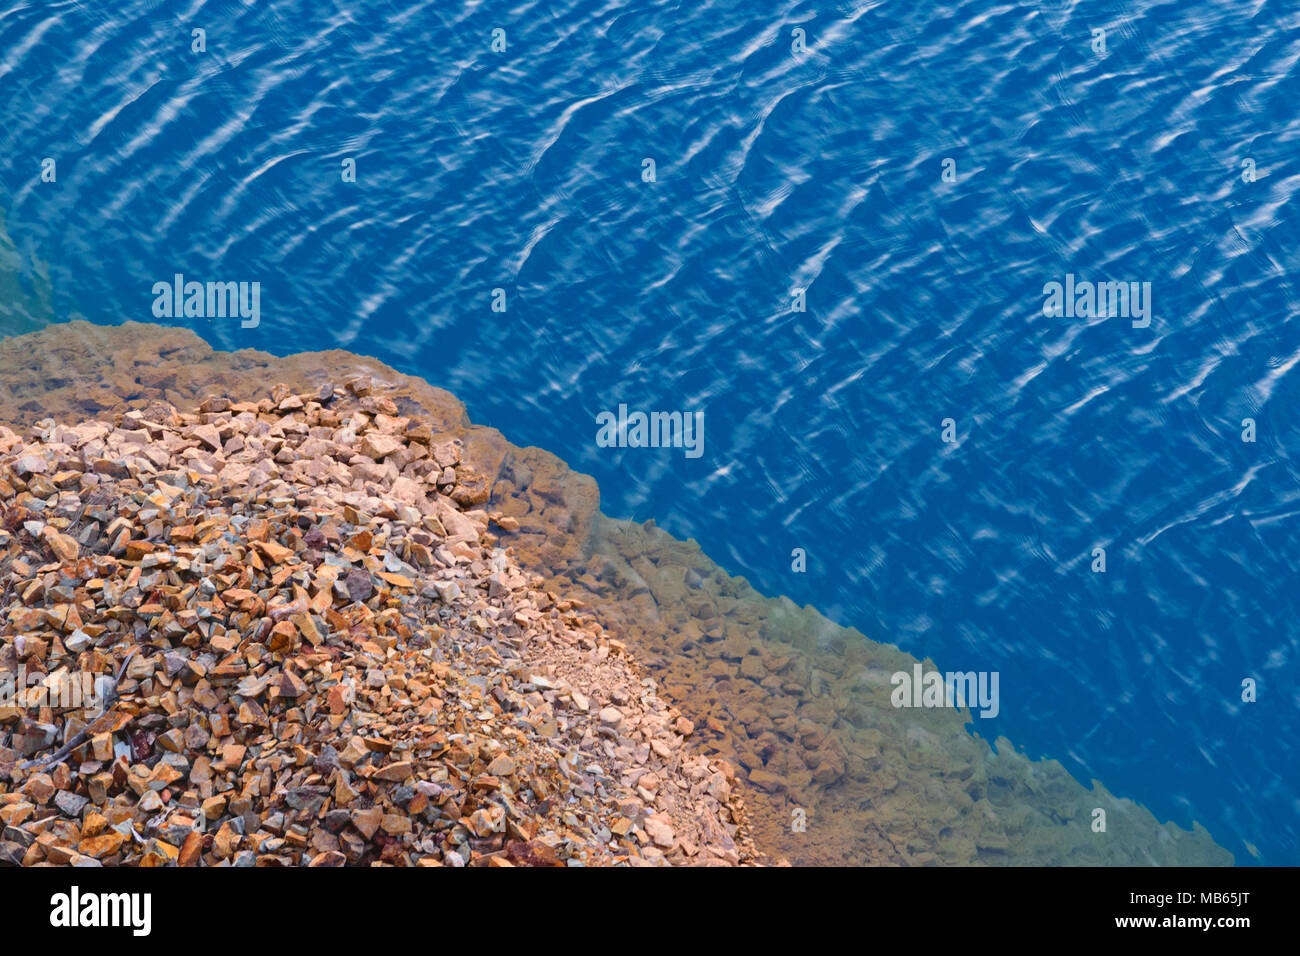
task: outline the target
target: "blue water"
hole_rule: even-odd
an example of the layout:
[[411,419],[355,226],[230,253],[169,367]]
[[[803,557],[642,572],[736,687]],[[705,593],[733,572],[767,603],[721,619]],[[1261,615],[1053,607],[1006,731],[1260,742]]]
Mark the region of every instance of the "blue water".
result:
[[[389,2],[5,2],[0,3],[0,203],[22,253],[49,263],[58,315],[78,310],[94,322],[153,321],[151,285],[181,271],[192,279],[261,281],[261,325],[245,330],[236,319],[180,319],[218,347],[291,351],[335,346],[369,354],[455,391],[475,420],[552,451],[599,480],[607,514],[656,520],[768,593],[783,593],[948,668],[1000,671],[1002,712],[975,729],[1008,737],[1185,825],[1197,818],[1244,863],[1299,864],[1300,626],[1300,324],[1300,119],[1300,11],[1288,2],[810,3]],[[706,411],[705,454],[596,448],[595,414],[624,402],[634,409]],[[1152,282],[1153,321],[1044,317],[1043,285],[1066,277]],[[1107,548],[1107,573],[1090,571],[1095,546]],[[207,52],[191,53],[191,29],[206,29]],[[795,547],[808,549],[807,573],[790,570]],[[56,182],[40,182],[42,158],[56,159]],[[941,442],[942,419],[955,419],[958,443]],[[1242,679],[1257,680],[1258,701],[1242,703]],[[506,289],[507,312],[492,311],[492,289]],[[1257,420],[1258,441],[1240,440],[1246,417]],[[506,30],[506,52],[491,51],[493,28]],[[346,158],[356,159],[357,183],[340,179]],[[807,311],[792,310],[793,289],[806,288]],[[807,53],[792,52],[793,30],[805,30]],[[1107,29],[1105,54],[1092,49],[1095,27]],[[955,159],[957,182],[942,181],[944,158]],[[642,181],[643,159],[656,161],[656,182]]]

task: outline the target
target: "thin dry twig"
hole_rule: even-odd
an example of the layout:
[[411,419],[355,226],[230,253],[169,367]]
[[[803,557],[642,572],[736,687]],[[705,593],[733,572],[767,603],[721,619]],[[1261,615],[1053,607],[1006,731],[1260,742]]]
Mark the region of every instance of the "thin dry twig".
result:
[[[83,729],[55,753],[46,758],[39,758],[27,761],[20,765],[20,769],[26,770],[35,767],[40,770],[61,763],[89,740],[88,730]],[[138,646],[132,648],[127,654],[105,697],[104,712],[106,712],[118,698],[117,688],[131,659],[140,650]]]

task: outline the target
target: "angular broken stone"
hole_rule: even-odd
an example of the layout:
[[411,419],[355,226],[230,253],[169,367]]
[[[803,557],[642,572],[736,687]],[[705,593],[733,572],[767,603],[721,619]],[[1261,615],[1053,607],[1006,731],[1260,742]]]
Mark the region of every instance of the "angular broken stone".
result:
[[[155,399],[146,413],[118,412],[113,422],[80,423],[75,441],[51,425],[31,444],[0,431],[0,506],[26,502],[12,533],[0,530],[0,612],[11,627],[0,636],[0,656],[54,676],[91,670],[104,699],[89,710],[50,708],[0,714],[0,863],[139,866],[538,865],[687,862],[691,855],[734,856],[741,809],[716,770],[687,770],[667,705],[643,689],[623,647],[524,572],[488,529],[524,528],[515,519],[480,509],[492,482],[476,472],[460,441],[400,411],[383,387],[353,379],[346,391],[277,385],[268,401],[205,395],[201,411],[181,411]],[[677,839],[664,847],[638,822],[657,811]],[[700,811],[720,821],[705,835],[688,821]],[[679,800],[673,811],[646,805],[651,801]],[[23,763],[31,755],[51,762],[40,768]],[[618,703],[596,713],[591,699]],[[79,747],[55,753],[80,732]]]
[[356,602],[363,602],[369,599],[374,593],[373,583],[369,574],[355,570],[348,573],[346,579],[346,587],[349,597]]

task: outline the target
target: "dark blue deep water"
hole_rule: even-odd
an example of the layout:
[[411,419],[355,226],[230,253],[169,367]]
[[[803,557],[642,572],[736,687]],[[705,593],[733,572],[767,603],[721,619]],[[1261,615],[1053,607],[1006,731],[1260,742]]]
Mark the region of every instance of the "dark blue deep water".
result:
[[[372,355],[456,392],[475,420],[552,451],[599,480],[607,514],[658,521],[767,593],[782,593],[948,668],[1000,671],[1001,715],[979,725],[1184,825],[1197,818],[1244,863],[1300,864],[1300,688],[1300,207],[1300,10],[1291,1],[845,2],[523,0],[518,3],[294,0],[84,3],[0,2],[0,205],[26,271],[48,262],[56,317],[154,321],[152,283],[173,277],[261,282],[261,326],[245,330],[236,319],[180,319],[218,347],[279,351],[340,347]],[[595,415],[622,402],[634,409],[705,411],[705,453],[597,448]],[[1151,282],[1152,321],[1043,315],[1045,283],[1079,279]],[[807,573],[791,572],[791,549],[807,549]],[[1091,572],[1093,547],[1107,549],[1107,573]],[[206,29],[206,52],[191,52],[193,28]],[[56,160],[56,182],[41,183],[43,158]],[[1244,678],[1257,681],[1258,701],[1242,703]],[[954,419],[957,443],[941,442],[943,419]],[[356,159],[357,182],[342,182],[343,160]],[[1256,420],[1257,442],[1242,441],[1243,418]],[[506,312],[492,311],[494,288],[505,289]]]

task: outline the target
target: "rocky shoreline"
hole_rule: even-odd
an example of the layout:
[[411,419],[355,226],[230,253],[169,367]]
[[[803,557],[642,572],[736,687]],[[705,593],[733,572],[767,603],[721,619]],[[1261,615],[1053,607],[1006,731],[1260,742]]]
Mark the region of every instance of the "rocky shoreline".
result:
[[[0,712],[0,771],[13,785],[0,799],[0,860],[11,864],[418,865],[738,863],[751,858],[730,766],[689,752],[690,722],[660,699],[621,645],[571,600],[559,600],[498,547],[489,527],[515,522],[483,508],[488,482],[461,463],[459,441],[440,440],[361,378],[298,395],[282,384],[257,403],[210,397],[188,415],[159,400],[110,422],[42,423],[28,439],[0,427],[0,547],[6,623],[0,666],[35,675],[14,706]],[[65,675],[116,675],[97,707],[55,708]]]
[[[112,832],[99,859],[114,862],[168,861],[184,825],[199,833],[198,859],[211,863],[476,862],[945,864],[1231,864],[1232,858],[1201,829],[1159,823],[1145,808],[1074,780],[1057,761],[1031,761],[1003,739],[994,747],[968,732],[966,711],[893,709],[887,676],[917,659],[783,599],[768,599],[661,529],[602,516],[595,483],[542,450],[516,448],[495,430],[471,425],[454,396],[369,359],[340,351],[286,356],[215,352],[189,331],[130,323],[110,329],[73,321],[0,344],[0,423],[7,423],[0,503],[29,509],[0,540],[9,560],[0,668],[33,661],[115,674],[133,640],[158,646],[127,661],[116,711],[74,762],[23,771],[20,751],[47,752],[79,729],[75,719],[50,713],[35,721],[0,711],[0,758],[18,778],[0,787],[6,854],[27,860],[98,859],[80,844]],[[177,726],[203,683],[231,721]],[[107,491],[131,518],[130,538],[108,540],[112,508],[87,503]],[[179,616],[219,597],[222,617],[181,626]],[[267,724],[243,724],[247,682]],[[208,522],[209,541],[171,539],[174,530]],[[76,608],[89,644],[74,639],[63,607]],[[106,631],[90,635],[84,611],[107,615]],[[579,809],[566,819],[556,795],[574,798]],[[1108,815],[1104,834],[1089,826],[1098,807]],[[89,574],[65,580],[64,557]],[[223,553],[231,569],[211,572]]]

